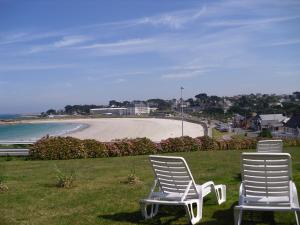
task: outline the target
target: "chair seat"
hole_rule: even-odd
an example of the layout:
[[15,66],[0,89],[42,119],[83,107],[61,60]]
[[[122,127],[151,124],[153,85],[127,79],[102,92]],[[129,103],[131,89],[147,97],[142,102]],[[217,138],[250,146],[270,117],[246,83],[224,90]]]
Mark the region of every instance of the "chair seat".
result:
[[287,196],[279,197],[256,197],[248,196],[243,198],[245,203],[263,203],[268,204],[277,203],[290,204],[290,201],[288,197]]
[[201,220],[202,216],[203,198],[214,190],[219,204],[226,200],[226,186],[222,185],[218,188],[212,181],[205,183],[202,185],[197,185],[194,180],[186,161],[181,157],[151,155],[149,158],[155,175],[155,180],[147,199],[140,200],[140,203],[143,215],[145,219],[149,219],[158,214],[159,205],[177,205],[184,206],[190,223],[195,224]]
[[258,211],[300,211],[300,208],[288,206],[283,206],[277,205],[279,206],[261,205],[263,206],[255,205],[239,205],[234,207],[237,209],[247,210]]

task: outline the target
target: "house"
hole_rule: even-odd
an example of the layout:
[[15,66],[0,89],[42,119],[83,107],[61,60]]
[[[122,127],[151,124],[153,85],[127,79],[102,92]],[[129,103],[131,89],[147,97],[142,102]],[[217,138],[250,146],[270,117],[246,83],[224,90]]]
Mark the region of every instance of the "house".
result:
[[127,108],[121,107],[108,107],[106,108],[100,108],[90,109],[90,114],[95,115],[99,114],[106,115],[114,115],[118,116],[125,115],[126,113]]
[[233,118],[233,127],[238,128],[242,128],[244,119],[245,119],[245,117],[239,114],[235,114]]
[[157,109],[158,108],[153,108],[149,107],[149,105],[143,102],[139,102],[135,101],[134,103],[130,104],[126,111],[126,114],[129,115],[139,115],[148,114],[153,111],[156,111]]
[[258,121],[259,117],[259,115],[255,114],[248,116],[244,119],[244,129],[256,131],[260,129]]
[[283,131],[284,129],[284,125],[287,121],[289,119],[281,114],[262,114],[257,117],[257,121],[256,122],[258,126],[259,130],[261,130],[266,129],[272,131],[270,132],[277,131]]
[[258,119],[258,115],[252,114],[254,115],[243,116],[239,114],[235,114],[233,118],[233,127],[238,128],[242,128],[248,130],[254,130],[254,131],[258,130],[258,125],[257,121]]
[[300,113],[296,113],[298,114],[294,114],[287,122],[284,127],[284,131],[289,134],[291,134],[295,136],[300,136]]

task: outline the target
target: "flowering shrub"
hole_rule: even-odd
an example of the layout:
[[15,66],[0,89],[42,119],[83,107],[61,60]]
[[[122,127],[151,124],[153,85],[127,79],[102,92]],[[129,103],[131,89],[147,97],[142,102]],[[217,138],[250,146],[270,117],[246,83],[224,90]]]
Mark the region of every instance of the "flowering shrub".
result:
[[30,151],[30,156],[34,159],[48,159],[52,160],[59,159],[67,159],[84,158],[88,157],[84,147],[84,142],[78,139],[70,137],[45,137],[36,142],[31,148]]
[[199,140],[186,136],[182,137],[176,138],[169,138],[160,142],[161,152],[165,153],[170,152],[177,152],[190,151],[194,151],[201,150],[201,146],[202,144]]
[[198,139],[201,144],[201,150],[211,150],[218,149],[218,146],[215,140],[216,139],[211,138],[208,136],[201,136],[203,137],[199,137],[195,138]]
[[87,140],[82,140],[82,143],[86,153],[87,153],[87,157],[91,158],[106,157],[108,156],[108,151],[105,144],[101,142],[91,139],[85,139]]
[[[252,149],[256,148],[257,141],[261,139],[245,137],[233,136],[229,139],[214,139],[207,136],[193,138],[187,136],[163,140],[159,143],[155,143],[147,138],[125,139],[119,140],[112,142],[101,142],[94,140],[81,140],[70,137],[45,137],[38,141],[31,147],[30,153],[31,159],[65,159],[86,158],[127,156],[149,154],[156,154],[174,152],[199,151],[210,150],[229,150]],[[287,139],[283,139],[285,147],[290,146],[300,146],[300,139],[293,139],[289,138]]]

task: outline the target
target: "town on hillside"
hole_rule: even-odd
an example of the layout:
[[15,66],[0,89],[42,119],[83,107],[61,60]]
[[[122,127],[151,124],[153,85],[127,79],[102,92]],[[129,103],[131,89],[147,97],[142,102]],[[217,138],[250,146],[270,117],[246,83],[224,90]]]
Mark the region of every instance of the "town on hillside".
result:
[[238,95],[230,97],[209,96],[205,93],[196,94],[195,98],[163,100],[163,99],[155,99],[128,101],[121,101],[111,100],[108,105],[67,105],[64,109],[60,110],[50,109],[40,115],[43,117],[54,118],[72,116],[105,117],[149,117],[167,118],[184,117],[184,119],[195,119],[206,121],[210,127],[224,133],[233,133],[243,135],[248,135],[257,136],[263,131],[269,133],[273,136],[278,137],[289,137],[300,136],[300,92],[296,91],[291,94],[284,94],[280,95],[270,94],[260,94]]

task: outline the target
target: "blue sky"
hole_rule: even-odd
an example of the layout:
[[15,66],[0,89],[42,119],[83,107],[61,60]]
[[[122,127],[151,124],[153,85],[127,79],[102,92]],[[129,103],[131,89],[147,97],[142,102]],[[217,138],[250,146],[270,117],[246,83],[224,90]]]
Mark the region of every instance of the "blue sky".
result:
[[120,0],[98,1],[28,0],[24,1],[0,0],[0,113],[39,112],[51,108],[61,108],[67,104],[104,104],[113,99],[122,101],[139,99],[158,98],[172,99],[180,95],[180,85],[185,87],[184,94],[187,98],[202,92],[223,96],[247,93],[290,93],[299,89],[300,79],[300,0],[289,0],[207,1],[170,1]]

